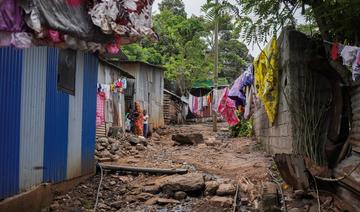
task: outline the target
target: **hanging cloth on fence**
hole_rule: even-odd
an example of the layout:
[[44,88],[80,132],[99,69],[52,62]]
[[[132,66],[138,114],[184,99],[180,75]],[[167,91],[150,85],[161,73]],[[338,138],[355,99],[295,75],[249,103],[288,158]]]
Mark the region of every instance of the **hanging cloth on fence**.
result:
[[218,109],[219,114],[225,119],[230,126],[234,126],[234,125],[238,124],[239,120],[236,114],[236,109],[235,102],[231,99],[228,96],[229,90],[227,87],[220,98]]
[[213,89],[212,93],[213,92],[212,106],[212,110],[216,112],[218,111],[218,108],[221,96],[222,96],[226,89],[227,88],[222,89]]
[[276,118],[279,99],[278,76],[278,62],[279,50],[278,50],[276,38],[273,38],[272,40],[265,48],[255,60],[254,63],[255,74],[255,78],[257,93],[259,97],[262,101],[264,105],[269,121],[272,124]]
[[97,127],[105,123],[105,93],[103,92],[98,92],[97,95],[97,99],[96,116],[96,125]]

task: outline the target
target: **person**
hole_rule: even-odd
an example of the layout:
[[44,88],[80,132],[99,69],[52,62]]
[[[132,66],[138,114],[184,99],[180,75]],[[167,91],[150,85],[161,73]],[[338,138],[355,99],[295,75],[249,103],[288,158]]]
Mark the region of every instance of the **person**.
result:
[[148,126],[149,128],[148,123],[149,115],[148,115],[146,110],[143,111],[144,121],[143,127],[144,131],[144,137],[147,138],[148,136]]
[[134,117],[134,134],[139,136],[143,136],[143,127],[144,119],[143,112],[142,112],[140,104],[137,101],[135,104],[135,110],[133,115]]

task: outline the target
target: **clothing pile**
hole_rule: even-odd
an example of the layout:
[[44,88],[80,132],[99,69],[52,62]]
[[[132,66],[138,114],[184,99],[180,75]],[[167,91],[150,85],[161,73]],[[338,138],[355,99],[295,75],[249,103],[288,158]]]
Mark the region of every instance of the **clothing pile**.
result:
[[336,42],[332,44],[331,54],[331,58],[335,61],[339,59],[339,55],[340,56],[342,57],[343,65],[347,66],[348,67],[352,70],[352,78],[355,82],[356,81],[360,79],[360,48],[355,46],[344,45]]
[[54,0],[50,1],[46,0],[0,0],[0,46],[14,46],[18,48],[28,48],[34,45],[43,46],[54,46],[60,48],[68,48],[86,51],[92,51],[107,52],[113,54],[118,53],[120,46],[126,44],[134,42],[145,36],[156,40],[156,36],[152,29],[151,15],[153,0],[128,0],[124,1],[118,0]]

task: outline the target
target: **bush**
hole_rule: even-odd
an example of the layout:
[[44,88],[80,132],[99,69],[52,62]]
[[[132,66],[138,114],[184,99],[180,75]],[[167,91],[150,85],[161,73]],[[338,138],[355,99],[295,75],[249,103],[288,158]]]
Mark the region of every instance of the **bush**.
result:
[[253,136],[253,132],[252,121],[250,120],[241,120],[237,125],[233,126],[230,127],[231,136],[234,137],[249,137]]

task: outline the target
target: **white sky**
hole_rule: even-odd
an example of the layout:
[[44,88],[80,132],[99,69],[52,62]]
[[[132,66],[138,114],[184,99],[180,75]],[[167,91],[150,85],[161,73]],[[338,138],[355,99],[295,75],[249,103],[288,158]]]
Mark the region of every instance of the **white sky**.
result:
[[[202,15],[201,8],[201,6],[205,4],[206,2],[206,0],[183,0],[183,1],[185,5],[185,9],[188,15],[188,16],[195,15],[197,16]],[[244,44],[246,44],[249,50],[249,52],[253,57],[257,57],[261,51],[257,45],[249,45],[245,42],[243,41]],[[157,13],[159,11],[158,6],[158,4],[163,0],[155,0],[153,7],[153,13]],[[297,15],[295,15],[299,22],[304,22],[304,18],[298,13],[295,14]],[[261,49],[262,48],[267,44],[259,44],[261,45]]]

